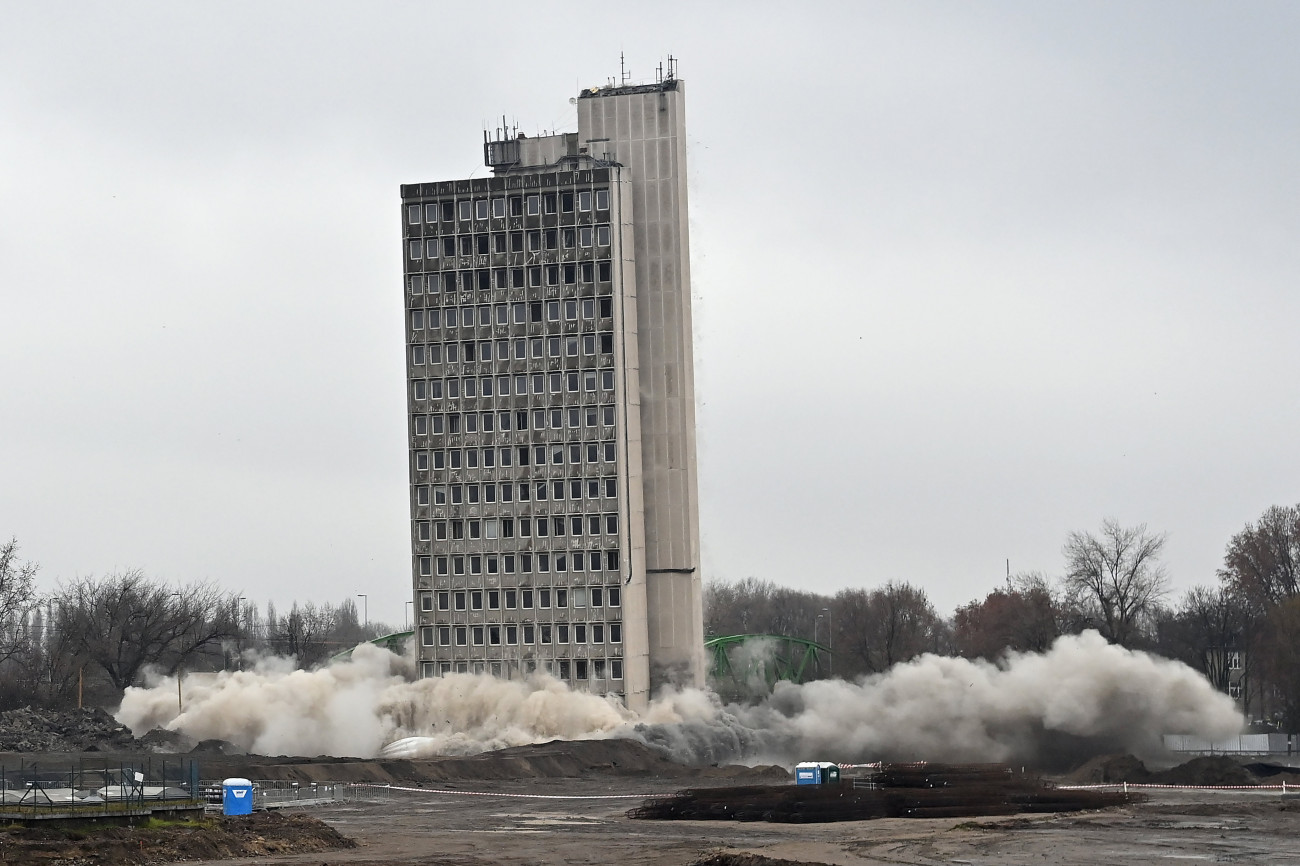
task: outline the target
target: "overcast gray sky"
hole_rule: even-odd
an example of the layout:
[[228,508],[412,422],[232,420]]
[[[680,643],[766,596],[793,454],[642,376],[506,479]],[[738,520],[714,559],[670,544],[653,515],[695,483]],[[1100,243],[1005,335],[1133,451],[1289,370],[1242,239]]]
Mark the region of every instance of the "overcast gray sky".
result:
[[1300,5],[1279,2],[566,4],[302,3],[0,3],[0,536],[15,535],[46,581],[134,566],[171,581],[210,579],[259,601],[331,600],[368,592],[371,618],[400,622],[409,597],[399,184],[481,175],[481,131],[504,113],[526,132],[577,127],[570,96],[618,75],[620,50],[638,81],[672,52],[687,83],[704,570],[708,577],[756,576],[827,592],[894,579],[921,584],[944,613],[996,587],[1006,568],[1059,573],[1064,535],[1112,517],[1170,533],[1166,561],[1177,588],[1213,580],[1228,538],[1270,505],[1300,502],[1296,326],[1300,319]]

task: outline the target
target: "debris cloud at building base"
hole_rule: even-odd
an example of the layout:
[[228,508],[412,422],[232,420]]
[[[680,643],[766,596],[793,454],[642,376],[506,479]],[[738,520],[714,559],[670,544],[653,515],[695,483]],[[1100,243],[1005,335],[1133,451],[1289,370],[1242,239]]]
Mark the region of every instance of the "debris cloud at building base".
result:
[[294,670],[290,659],[255,659],[250,669],[184,679],[183,712],[177,713],[177,684],[173,677],[159,677],[146,687],[128,689],[117,717],[139,736],[156,727],[177,731],[194,741],[221,739],[258,754],[414,757],[468,754],[559,739],[633,738],[661,748],[684,763],[792,763],[812,757],[847,762],[871,760],[979,762],[1004,761],[1035,766],[1071,764],[1108,752],[1158,753],[1162,734],[1179,733],[1218,738],[1241,730],[1242,721],[1231,700],[1182,663],[1111,645],[1093,631],[1061,638],[1043,654],[1011,654],[997,664],[928,654],[856,683],[838,680],[778,684],[770,696],[753,705],[724,704],[709,691],[663,689],[642,713],[632,712],[613,699],[573,689],[546,675],[511,680],[468,674],[412,680],[408,662],[385,650],[363,644],[348,661],[311,671]]

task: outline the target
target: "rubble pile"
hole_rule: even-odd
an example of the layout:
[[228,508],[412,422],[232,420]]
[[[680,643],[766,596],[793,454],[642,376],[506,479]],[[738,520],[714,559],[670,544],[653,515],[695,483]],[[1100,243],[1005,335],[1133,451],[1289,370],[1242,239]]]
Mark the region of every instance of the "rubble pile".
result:
[[64,752],[137,751],[142,747],[129,730],[101,708],[94,708],[60,711],[28,707],[0,712],[0,752]]
[[630,818],[650,819],[765,821],[791,823],[846,821],[891,817],[914,818],[944,818],[1072,811],[1118,806],[1142,798],[1136,795],[1090,790],[1063,790],[1052,787],[1033,774],[1016,773],[1002,765],[885,765],[872,777],[854,782],[848,779],[838,784],[689,789],[668,797],[654,798],[627,813]]

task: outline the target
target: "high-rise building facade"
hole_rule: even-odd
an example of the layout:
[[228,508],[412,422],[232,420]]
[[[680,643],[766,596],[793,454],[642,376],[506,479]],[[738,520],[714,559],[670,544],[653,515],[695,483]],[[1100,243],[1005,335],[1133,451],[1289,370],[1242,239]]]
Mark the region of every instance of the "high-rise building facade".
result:
[[401,190],[405,269],[413,586],[421,676],[476,671],[515,679],[540,669],[584,690],[619,696],[635,709],[661,684],[698,685],[703,681],[702,603],[698,522],[683,82],[670,77],[654,84],[592,88],[578,95],[578,132],[532,137],[499,134],[483,143],[491,177],[404,185]]

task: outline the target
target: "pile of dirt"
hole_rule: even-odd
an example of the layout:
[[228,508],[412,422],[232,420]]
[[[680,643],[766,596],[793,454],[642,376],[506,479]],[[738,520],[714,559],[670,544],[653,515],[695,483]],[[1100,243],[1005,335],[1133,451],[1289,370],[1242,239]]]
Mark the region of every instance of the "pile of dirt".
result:
[[707,852],[692,862],[687,866],[829,866],[820,862],[800,861],[768,857],[760,854],[737,851],[730,849],[720,849]]
[[60,711],[23,707],[0,713],[0,752],[68,752],[139,751],[142,747],[127,727],[119,723],[109,714],[101,708]]
[[1018,773],[1003,765],[885,765],[862,784],[755,786],[690,789],[668,797],[652,798],[626,814],[633,819],[762,821],[788,823],[813,823],[890,818],[942,818],[1060,812],[1104,808],[1139,801],[1143,797],[1110,791],[1055,789],[1033,774]]
[[41,826],[30,828],[14,827],[0,832],[0,861],[30,863],[83,863],[101,866],[133,866],[137,864],[318,852],[357,847],[355,842],[308,815],[270,812],[238,817],[213,818],[194,822],[147,822],[131,827],[97,827],[72,829]]
[[1226,756],[1198,757],[1167,770],[1155,771],[1148,770],[1142,761],[1131,755],[1110,755],[1093,758],[1064,777],[1065,784],[1115,784],[1119,783],[1212,786],[1256,785],[1261,783],[1260,778],[1245,766]]
[[1198,757],[1166,771],[1151,774],[1150,782],[1160,784],[1209,786],[1254,785],[1259,783],[1257,779],[1241,765],[1230,758],[1222,756]]
[[1289,785],[1295,785],[1300,789],[1300,770],[1295,767],[1270,763],[1259,762],[1244,765],[1244,768],[1263,783],[1268,784],[1278,785],[1285,781]]
[[1088,784],[1139,783],[1150,782],[1152,774],[1139,759],[1131,755],[1106,755],[1093,758],[1065,776],[1063,780],[1066,784],[1084,785]]
[[235,776],[261,780],[309,782],[344,782],[419,785],[487,780],[504,781],[608,776],[642,778],[670,777],[713,778],[757,783],[789,781],[790,775],[786,769],[772,766],[758,767],[729,766],[698,768],[674,762],[657,749],[635,740],[606,739],[602,740],[559,741],[504,749],[471,756],[421,759],[384,760],[242,756],[215,753],[199,755],[205,777],[216,778]]
[[189,748],[190,743],[184,735],[176,731],[170,731],[160,728],[155,728],[142,735],[138,741],[141,746],[156,752],[167,753],[176,753],[184,751]]

